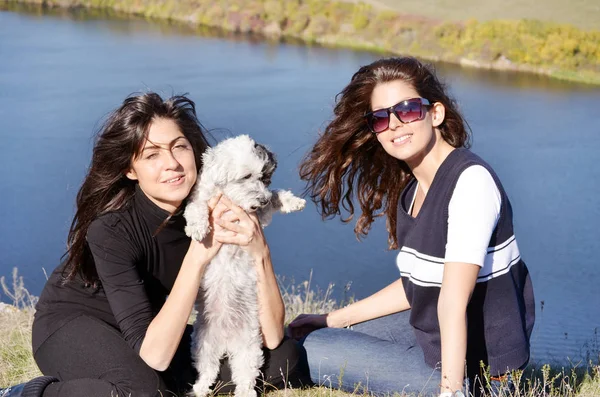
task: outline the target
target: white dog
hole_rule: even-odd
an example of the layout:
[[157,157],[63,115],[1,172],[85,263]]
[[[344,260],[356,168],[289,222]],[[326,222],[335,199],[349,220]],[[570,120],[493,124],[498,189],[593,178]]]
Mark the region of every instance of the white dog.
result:
[[[197,397],[205,397],[219,374],[221,357],[228,355],[233,380],[236,386],[235,396],[256,397],[255,386],[263,361],[257,297],[257,278],[253,259],[240,246],[227,244],[222,247],[206,269],[196,303],[198,314],[194,327],[192,352],[199,377],[192,389]],[[263,227],[269,223],[274,212],[279,211],[286,213],[303,209],[306,201],[287,191],[272,191],[268,189],[276,164],[273,154],[246,135],[242,135],[224,141],[204,153],[202,172],[184,213],[187,223],[185,230],[187,235],[200,241],[209,233],[208,201],[218,193],[222,193],[247,212],[257,211],[260,222]]]

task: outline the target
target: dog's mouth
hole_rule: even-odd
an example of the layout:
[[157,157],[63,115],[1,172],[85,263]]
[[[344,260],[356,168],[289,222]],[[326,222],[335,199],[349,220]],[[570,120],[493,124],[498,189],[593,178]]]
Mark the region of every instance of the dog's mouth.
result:
[[259,209],[264,207],[269,204],[270,200],[268,199],[263,199],[259,201],[258,205],[251,206],[250,209],[251,211],[255,211]]

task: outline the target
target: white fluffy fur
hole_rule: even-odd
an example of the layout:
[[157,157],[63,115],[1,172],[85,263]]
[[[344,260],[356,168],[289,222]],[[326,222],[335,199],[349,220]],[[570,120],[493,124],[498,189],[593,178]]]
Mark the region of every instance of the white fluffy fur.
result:
[[[206,269],[196,303],[198,315],[194,328],[192,353],[199,376],[193,388],[195,396],[205,397],[219,374],[221,358],[227,354],[231,368],[232,379],[236,386],[235,395],[239,397],[256,397],[255,384],[263,363],[262,344],[258,312],[257,291],[257,278],[254,261],[242,248],[236,245],[224,245]],[[272,191],[268,189],[271,176],[277,166],[272,154],[245,134],[224,141],[204,153],[202,172],[184,213],[187,223],[185,230],[188,236],[201,241],[209,231],[208,205],[210,198],[221,192],[237,205],[249,212],[257,210],[262,227],[269,223],[274,212],[279,211],[286,213],[303,209],[306,201],[287,191]]]

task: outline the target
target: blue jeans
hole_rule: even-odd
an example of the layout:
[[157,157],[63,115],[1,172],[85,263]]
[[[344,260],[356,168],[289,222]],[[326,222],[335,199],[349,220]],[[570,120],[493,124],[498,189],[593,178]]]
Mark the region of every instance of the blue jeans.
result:
[[365,389],[376,394],[383,394],[396,392],[419,393],[426,395],[438,395],[440,389],[441,373],[439,369],[433,369],[425,364],[423,353],[416,341],[413,330],[409,323],[410,310],[358,324],[349,329],[323,328],[310,333],[303,341],[303,345],[306,350],[311,379],[316,384],[331,387],[338,387],[351,392],[358,386],[361,392]]

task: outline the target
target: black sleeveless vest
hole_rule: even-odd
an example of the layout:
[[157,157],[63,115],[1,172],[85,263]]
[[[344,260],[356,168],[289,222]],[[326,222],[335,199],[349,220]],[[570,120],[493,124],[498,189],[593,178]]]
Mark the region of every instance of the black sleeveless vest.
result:
[[397,261],[406,294],[411,306],[410,324],[414,327],[417,340],[423,350],[426,363],[432,367],[438,366],[441,361],[441,346],[437,307],[443,272],[448,229],[448,206],[459,177],[464,170],[473,165],[481,165],[490,172],[501,194],[501,208],[498,222],[489,242],[484,265],[480,271],[472,297],[467,309],[467,364],[469,373],[474,375],[478,372],[481,361],[490,367],[492,375],[502,374],[510,370],[521,368],[528,363],[530,348],[529,341],[534,322],[535,305],[532,286],[528,270],[521,258],[513,230],[511,205],[501,183],[491,167],[476,155],[466,149],[455,149],[446,158],[437,172],[420,211],[415,219],[407,213],[416,187],[416,180],[411,180],[401,194],[397,214],[397,236],[400,249]]

